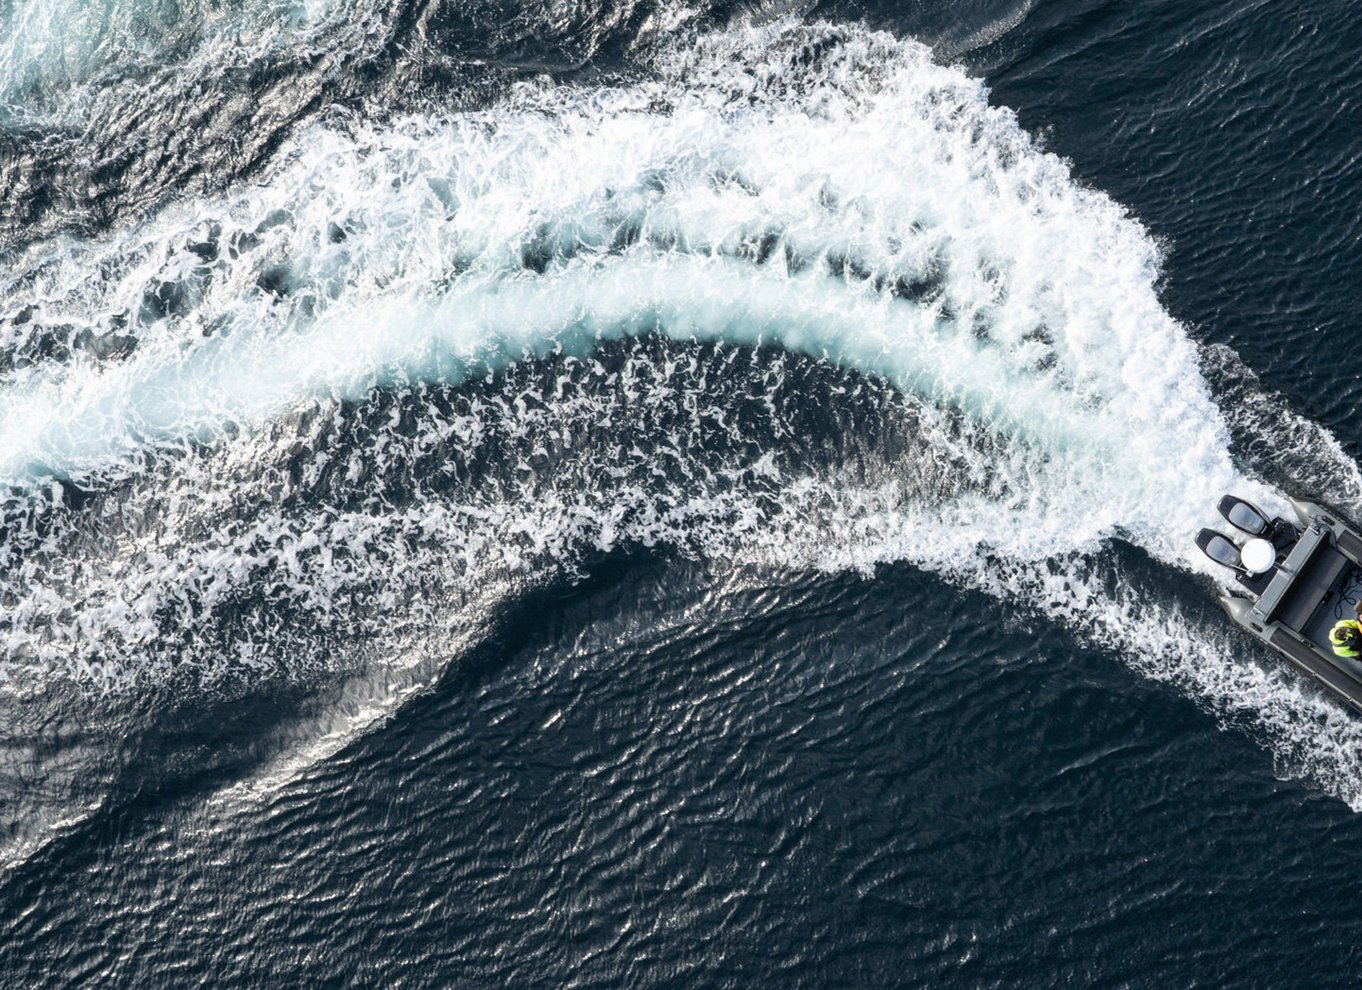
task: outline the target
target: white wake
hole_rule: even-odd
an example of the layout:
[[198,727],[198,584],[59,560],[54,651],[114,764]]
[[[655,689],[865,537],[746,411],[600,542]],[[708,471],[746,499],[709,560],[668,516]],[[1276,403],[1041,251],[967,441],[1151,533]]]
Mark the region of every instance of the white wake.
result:
[[[1,281],[0,475],[15,491],[3,564],[11,617],[1,633],[10,678],[34,671],[114,688],[178,665],[210,679],[288,662],[273,626],[208,642],[193,631],[227,605],[262,589],[341,626],[355,597],[401,616],[404,651],[413,629],[441,638],[418,589],[456,602],[472,588],[520,588],[598,548],[665,542],[721,560],[864,569],[902,559],[1034,608],[1098,643],[1116,640],[1134,668],[1183,687],[1221,715],[1254,724],[1291,772],[1308,772],[1355,805],[1362,801],[1362,733],[1329,702],[1244,658],[1219,626],[1204,628],[1099,563],[1110,540],[1128,540],[1168,566],[1199,569],[1189,539],[1227,489],[1280,509],[1282,496],[1234,463],[1230,428],[1201,376],[1202,354],[1157,299],[1159,251],[1139,223],[1103,194],[1083,187],[960,70],[935,64],[923,46],[857,28],[784,25],[722,32],[657,52],[648,79],[610,85],[524,84],[487,111],[368,124],[336,117],[299,135],[264,181],[209,201],[185,203],[99,239],[44,243],[29,250]],[[920,421],[915,462],[886,465],[874,480],[830,470],[788,474],[763,457],[712,469],[680,437],[663,455],[623,444],[556,482],[537,475],[532,457],[512,483],[401,505],[294,507],[287,499],[329,471],[326,424],[384,392],[479,382],[529,358],[588,361],[605,342],[643,335],[807,353],[895,385]],[[360,488],[410,450],[474,451],[490,428],[553,438],[556,424],[619,416],[668,403],[722,421],[726,396],[699,389],[625,387],[604,373],[591,379],[623,396],[615,407],[560,387],[532,388],[500,405],[383,429],[344,469]],[[108,511],[137,519],[90,534],[53,479],[119,492]],[[686,480],[663,497],[636,478],[665,467]],[[161,652],[168,620],[188,631],[172,657]],[[301,472],[281,468],[300,449],[313,452]]]

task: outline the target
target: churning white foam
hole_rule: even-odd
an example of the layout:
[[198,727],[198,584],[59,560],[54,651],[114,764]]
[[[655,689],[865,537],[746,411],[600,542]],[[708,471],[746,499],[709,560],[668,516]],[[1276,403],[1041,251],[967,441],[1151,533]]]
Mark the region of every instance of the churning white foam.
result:
[[[1086,512],[1063,511],[1074,536],[1043,553],[1125,530],[1166,558],[1184,560],[1181,537],[1164,543],[1172,511],[1183,526],[1202,517],[1204,495],[1236,482],[1221,420],[1198,372],[1194,348],[1156,299],[1157,253],[1142,229],[1108,198],[1075,185],[1062,161],[1038,151],[1008,111],[989,107],[983,86],[933,62],[924,47],[860,31],[732,32],[663,60],[658,81],[605,90],[526,86],[493,111],[382,128],[321,129],[305,136],[265,189],[156,220],[114,241],[34,258],[38,275],[7,292],[11,309],[36,296],[28,327],[143,311],[147,293],[173,294],[187,311],[139,328],[136,353],[118,364],[78,357],[11,374],[1,408],[0,476],[80,473],[147,442],[187,436],[208,440],[225,425],[255,427],[307,398],[349,398],[395,379],[444,379],[558,347],[581,353],[599,338],[634,332],[771,343],[826,356],[958,409],[981,426],[1028,439],[1055,482],[1026,508],[1075,488],[1084,492]],[[211,229],[218,258],[204,262],[192,244]],[[71,291],[85,271],[113,265],[97,285]]]
[[[861,566],[902,558],[996,593],[1025,599],[1086,635],[1119,624],[1136,668],[1185,686],[1223,714],[1247,708],[1287,761],[1358,801],[1357,731],[1322,700],[1227,654],[1228,644],[1139,593],[1083,583],[1081,568],[1112,538],[1131,540],[1165,563],[1199,568],[1188,539],[1225,489],[1280,507],[1280,495],[1235,468],[1228,429],[1201,376],[1197,349],[1157,300],[1158,251],[1140,225],[1104,195],[1080,186],[962,71],[934,64],[923,46],[856,28],[782,26],[722,32],[657,54],[649,79],[615,85],[524,84],[487,111],[371,125],[337,117],[300,135],[265,181],[212,201],[185,204],[95,241],[60,241],[32,247],[0,282],[0,312],[10,317],[0,389],[0,475],[19,491],[48,492],[53,475],[96,487],[118,477],[131,493],[116,511],[157,519],[154,540],[133,527],[84,542],[61,531],[59,497],[25,509],[47,527],[24,547],[46,546],[43,573],[24,567],[11,536],[7,670],[27,667],[117,686],[155,666],[198,663],[211,675],[268,666],[287,655],[273,626],[226,627],[228,643],[194,641],[194,625],[243,596],[276,587],[292,606],[349,621],[346,596],[394,609],[422,628],[421,581],[449,589],[570,567],[579,548],[668,541],[708,555],[810,566]],[[433,495],[400,507],[372,497],[361,507],[291,508],[283,497],[329,472],[327,438],[277,432],[280,420],[313,409],[336,415],[378,391],[477,381],[526,357],[587,356],[604,341],[645,334],[728,345],[777,345],[889,380],[917,405],[925,450],[969,482],[924,498],[920,464],[889,465],[874,483],[828,471],[786,475],[762,457],[712,470],[700,448],[610,451],[556,483],[525,472],[487,492]],[[474,449],[489,428],[551,431],[605,410],[551,386],[458,417],[432,413],[414,435],[395,422],[346,466],[359,489],[396,449]],[[723,414],[724,394],[625,391],[618,430],[649,396]],[[186,638],[173,661],[159,651],[168,615],[181,615]],[[647,467],[683,477],[665,497],[636,478]],[[301,447],[309,463],[292,473],[279,467]]]

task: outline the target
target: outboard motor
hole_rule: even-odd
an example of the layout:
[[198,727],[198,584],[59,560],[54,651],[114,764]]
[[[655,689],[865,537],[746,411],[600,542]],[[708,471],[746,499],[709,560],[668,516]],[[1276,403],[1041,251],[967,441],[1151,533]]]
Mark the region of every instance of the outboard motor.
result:
[[1282,518],[1269,519],[1260,509],[1248,502],[1235,496],[1226,494],[1219,502],[1217,508],[1222,517],[1237,529],[1251,536],[1268,540],[1279,552],[1288,549],[1299,538],[1299,532],[1293,524]]
[[1227,536],[1209,528],[1204,528],[1198,534],[1195,541],[1199,549],[1215,562],[1238,572],[1243,572],[1238,546]]
[[1261,536],[1248,541],[1242,549],[1224,534],[1207,528],[1200,531],[1196,538],[1196,545],[1213,561],[1235,571],[1237,583],[1256,595],[1260,595],[1266,590],[1276,566],[1276,548]]
[[1232,525],[1251,536],[1263,536],[1269,525],[1269,521],[1263,512],[1250,503],[1227,493],[1219,502],[1217,508],[1222,517]]

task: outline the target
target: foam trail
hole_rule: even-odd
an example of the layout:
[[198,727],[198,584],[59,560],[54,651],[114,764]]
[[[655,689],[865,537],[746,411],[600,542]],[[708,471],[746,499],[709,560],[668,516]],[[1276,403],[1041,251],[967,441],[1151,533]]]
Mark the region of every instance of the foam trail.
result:
[[[783,29],[726,34],[661,60],[659,80],[632,87],[585,90],[525,87],[494,112],[353,132],[323,130],[304,137],[269,186],[193,215],[172,215],[106,245],[35,259],[43,291],[113,254],[131,277],[108,279],[109,298],[63,300],[46,291],[37,308],[56,322],[79,306],[137,312],[148,292],[186,298],[184,314],[139,328],[137,355],[117,368],[85,359],[13,376],[3,399],[3,474],[79,472],[177,435],[207,441],[228,426],[254,426],[307,397],[353,398],[367,388],[408,379],[456,381],[469,361],[482,368],[561,347],[578,352],[599,338],[650,329],[685,338],[767,341],[833,358],[955,407],[985,428],[1032,440],[1053,481],[1046,496],[1078,484],[1096,521],[1055,545],[1036,540],[1034,554],[1091,545],[1095,534],[1127,531],[1167,560],[1189,560],[1181,541],[1164,542],[1170,509],[1191,527],[1211,491],[1237,486],[1273,503],[1272,495],[1237,476],[1228,456],[1224,425],[1198,372],[1195,350],[1156,300],[1157,254],[1141,228],[1106,198],[1075,186],[1062,162],[1036,149],[1008,112],[989,107],[983,86],[932,62],[923,47],[863,32],[831,33],[839,42],[811,69],[801,64],[810,35]],[[186,243],[210,230],[218,257],[205,265]],[[813,73],[803,93],[788,82]]]
[[[1037,609],[1094,638],[1114,622],[1137,630],[1132,665],[1185,687],[1228,718],[1248,706],[1276,751],[1354,800],[1362,773],[1336,720],[1320,729],[1320,699],[1223,656],[1224,643],[1146,597],[1082,580],[1111,539],[1127,539],[1168,564],[1201,568],[1188,539],[1225,489],[1280,507],[1281,496],[1236,466],[1228,427],[1199,370],[1201,354],[1157,300],[1158,251],[1139,224],[1037,147],[976,80],[932,62],[924,47],[857,28],[779,27],[724,32],[655,53],[650,78],[617,85],[525,84],[489,112],[404,119],[380,127],[336,119],[300,134],[261,183],[165,212],[96,240],[47,242],[27,250],[0,279],[0,474],[20,493],[6,506],[4,672],[64,677],[113,690],[190,670],[205,684],[279,668],[314,672],[360,640],[382,657],[388,624],[436,641],[476,588],[518,589],[569,571],[592,550],[662,542],[719,561],[869,568],[904,559],[1008,599],[1035,596]],[[801,439],[773,356],[764,353],[744,380],[770,407],[746,433],[711,426],[733,420],[743,402],[726,369],[737,344],[812,355],[896,385],[910,449],[891,457],[864,439],[862,474],[784,451]],[[615,371],[562,359],[657,334],[679,343],[659,356],[640,343]],[[55,474],[107,501],[69,507]],[[535,357],[562,381],[515,377]],[[685,350],[691,340],[721,345],[707,358]]]
[[[95,375],[54,382],[30,382],[6,403],[0,424],[0,480],[90,471],[119,452],[134,450],[145,442],[190,436],[211,440],[224,422],[255,428],[314,397],[356,401],[371,389],[417,380],[452,384],[555,349],[585,355],[606,338],[659,330],[680,339],[719,339],[753,346],[769,342],[890,379],[905,390],[955,404],[973,418],[1057,450],[1102,444],[1098,417],[1075,416],[1045,376],[1009,379],[1007,365],[996,352],[958,334],[940,335],[937,314],[895,299],[856,291],[822,275],[772,275],[726,259],[678,259],[663,262],[626,260],[540,279],[454,293],[433,306],[392,299],[379,314],[332,313],[316,328],[259,342],[244,336],[230,336],[205,345],[182,362],[148,369],[137,359]],[[1111,447],[1103,455],[1118,460],[1123,451]]]

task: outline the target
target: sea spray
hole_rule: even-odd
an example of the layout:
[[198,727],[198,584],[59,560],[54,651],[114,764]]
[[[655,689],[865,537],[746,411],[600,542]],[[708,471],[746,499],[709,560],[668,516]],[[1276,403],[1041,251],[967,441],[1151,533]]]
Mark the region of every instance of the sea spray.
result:
[[[525,83],[488,111],[366,124],[336,118],[298,135],[264,179],[93,239],[49,241],[25,251],[0,282],[2,468],[12,492],[4,514],[5,670],[15,688],[56,677],[115,690],[175,677],[208,684],[269,674],[303,677],[338,662],[381,663],[388,635],[437,650],[468,603],[491,587],[510,597],[620,546],[667,546],[721,563],[863,569],[902,559],[1050,615],[1087,637],[1122,626],[1131,662],[1237,719],[1245,709],[1281,755],[1355,801],[1359,772],[1353,729],[1331,717],[1319,742],[1321,701],[1227,653],[1225,640],[1134,592],[1118,599],[1083,578],[1113,539],[1130,540],[1164,563],[1198,566],[1187,539],[1227,487],[1278,508],[1281,497],[1234,468],[1225,421],[1200,376],[1197,349],[1157,300],[1158,251],[1141,226],[1104,195],[1081,187],[963,72],[935,64],[922,46],[855,28],[782,26],[721,32],[656,54],[647,79],[613,84]],[[856,404],[876,395],[843,451],[802,448],[802,402]],[[796,389],[777,353],[805,355],[847,370]]]

